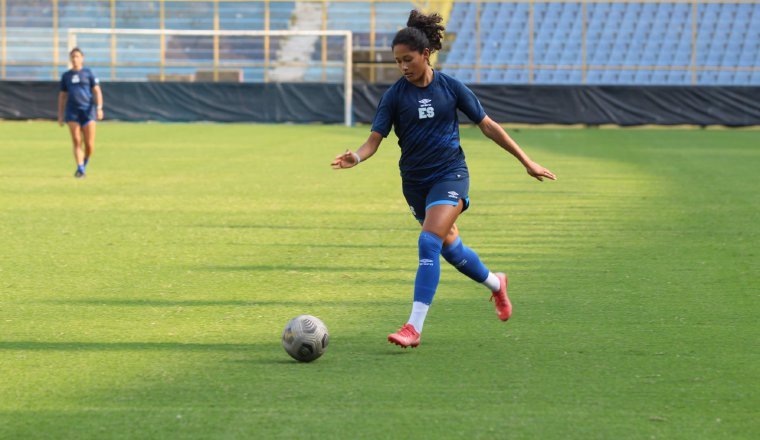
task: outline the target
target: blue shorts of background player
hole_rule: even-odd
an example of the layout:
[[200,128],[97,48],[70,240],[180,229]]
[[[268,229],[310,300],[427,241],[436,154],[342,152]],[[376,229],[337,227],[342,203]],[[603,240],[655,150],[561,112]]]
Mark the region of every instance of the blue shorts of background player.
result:
[[451,173],[444,176],[432,183],[424,185],[417,185],[404,183],[402,186],[403,193],[412,214],[420,223],[424,222],[426,210],[433,206],[446,204],[448,205],[457,206],[462,199],[463,203],[462,213],[469,208],[469,199],[468,195],[469,187],[469,177],[467,173],[461,171]]
[[77,108],[71,109],[67,108],[65,113],[64,120],[66,122],[74,122],[78,123],[82,127],[84,127],[92,121],[96,120],[96,113],[94,107],[90,107],[86,109]]

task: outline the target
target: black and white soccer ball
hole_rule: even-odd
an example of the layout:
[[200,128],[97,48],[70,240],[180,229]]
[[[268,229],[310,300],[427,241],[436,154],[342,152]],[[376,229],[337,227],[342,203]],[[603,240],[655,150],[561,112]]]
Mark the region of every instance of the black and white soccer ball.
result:
[[300,315],[289,321],[284,330],[282,336],[282,343],[285,350],[291,357],[301,362],[310,362],[318,358],[324,354],[329,342],[329,335],[328,330],[324,323],[318,318],[311,315]]

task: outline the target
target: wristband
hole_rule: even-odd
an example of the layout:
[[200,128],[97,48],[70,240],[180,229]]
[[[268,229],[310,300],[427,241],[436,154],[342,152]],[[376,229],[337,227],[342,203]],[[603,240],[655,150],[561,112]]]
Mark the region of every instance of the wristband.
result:
[[97,108],[97,110],[103,110],[103,106],[102,105],[98,105]]
[[357,166],[361,161],[361,159],[357,152],[352,152],[353,157],[354,156]]

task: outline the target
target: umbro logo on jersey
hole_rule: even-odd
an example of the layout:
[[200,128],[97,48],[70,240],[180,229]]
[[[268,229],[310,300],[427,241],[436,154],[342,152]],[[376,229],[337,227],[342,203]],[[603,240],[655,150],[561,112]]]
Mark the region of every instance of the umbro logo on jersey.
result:
[[72,83],[76,84],[79,83],[80,83],[80,79],[78,75],[73,75],[72,79]]
[[449,191],[448,194],[450,198],[459,198],[459,194],[457,192],[453,191]]
[[424,99],[417,101],[424,106],[428,105],[431,101],[430,99]]

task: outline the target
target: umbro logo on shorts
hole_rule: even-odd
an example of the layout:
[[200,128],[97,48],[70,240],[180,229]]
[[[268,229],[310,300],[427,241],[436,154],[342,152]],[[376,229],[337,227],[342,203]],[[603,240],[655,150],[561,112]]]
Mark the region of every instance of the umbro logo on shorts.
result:
[[453,191],[449,191],[448,194],[450,198],[459,198],[459,194],[457,192]]

